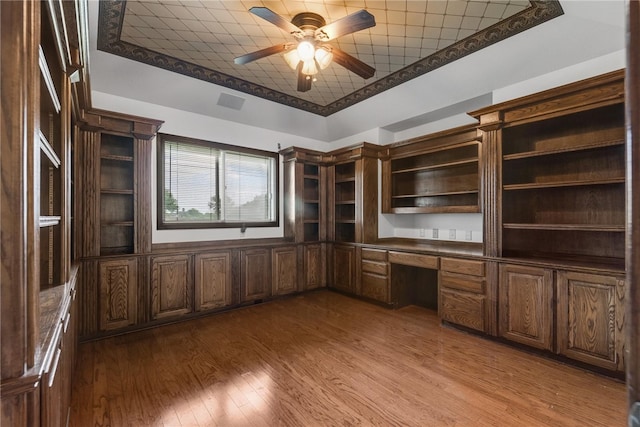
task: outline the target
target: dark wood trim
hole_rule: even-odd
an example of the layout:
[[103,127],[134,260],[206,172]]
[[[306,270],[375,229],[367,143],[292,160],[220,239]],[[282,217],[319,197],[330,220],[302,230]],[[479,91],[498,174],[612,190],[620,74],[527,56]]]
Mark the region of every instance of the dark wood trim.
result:
[[194,252],[201,252],[214,251],[224,249],[242,248],[271,246],[283,246],[292,244],[290,240],[279,238],[264,238],[260,239],[248,239],[224,240],[192,242],[158,243],[152,245],[152,254]]
[[626,160],[627,164],[626,173],[626,186],[627,207],[626,228],[627,232],[626,241],[627,296],[626,307],[626,317],[628,322],[627,345],[628,352],[627,367],[627,380],[630,418],[633,404],[640,402],[640,188],[638,188],[640,181],[640,53],[638,43],[640,39],[640,3],[636,1],[628,1],[627,22],[627,63],[625,87],[626,99]]

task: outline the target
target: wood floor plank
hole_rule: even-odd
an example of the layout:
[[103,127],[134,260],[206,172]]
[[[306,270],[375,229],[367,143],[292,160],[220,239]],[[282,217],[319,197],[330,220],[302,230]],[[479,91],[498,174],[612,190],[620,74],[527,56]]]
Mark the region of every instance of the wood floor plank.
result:
[[623,383],[440,325],[435,312],[412,306],[392,311],[325,290],[168,326],[80,345],[72,398],[71,426],[323,426],[327,425],[434,426],[604,426],[625,425],[626,394]]

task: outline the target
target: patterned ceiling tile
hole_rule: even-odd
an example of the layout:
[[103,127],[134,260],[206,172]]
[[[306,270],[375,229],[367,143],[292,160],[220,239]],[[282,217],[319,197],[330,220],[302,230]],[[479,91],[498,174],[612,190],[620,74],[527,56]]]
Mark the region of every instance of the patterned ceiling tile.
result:
[[[111,0],[100,2],[98,49],[108,52],[325,116],[329,115],[381,92],[562,14],[558,1],[488,0],[356,1],[334,0],[205,1],[185,0]],[[377,26],[329,41],[331,45],[357,58],[376,69],[374,77],[366,80],[334,63],[319,73],[310,91],[301,93],[296,91],[297,73],[286,64],[281,54],[272,55],[243,65],[236,65],[233,60],[238,56],[275,45],[295,42],[294,38],[284,30],[247,11],[254,6],[267,7],[289,21],[298,13],[309,11],[320,14],[329,23],[365,8],[375,16]]]

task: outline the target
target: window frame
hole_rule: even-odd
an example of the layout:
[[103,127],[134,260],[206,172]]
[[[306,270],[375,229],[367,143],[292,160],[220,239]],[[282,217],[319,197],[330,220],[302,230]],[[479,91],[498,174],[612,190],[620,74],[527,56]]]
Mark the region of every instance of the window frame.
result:
[[[237,228],[241,229],[261,227],[279,227],[280,211],[280,193],[279,188],[280,164],[279,153],[205,140],[163,133],[158,133],[156,140],[157,181],[156,185],[157,201],[157,229],[162,230],[183,229],[216,229]],[[254,155],[274,159],[273,205],[274,221],[229,221],[203,222],[165,222],[164,217],[164,198],[165,184],[164,155],[166,142],[174,142],[192,144],[236,153]]]

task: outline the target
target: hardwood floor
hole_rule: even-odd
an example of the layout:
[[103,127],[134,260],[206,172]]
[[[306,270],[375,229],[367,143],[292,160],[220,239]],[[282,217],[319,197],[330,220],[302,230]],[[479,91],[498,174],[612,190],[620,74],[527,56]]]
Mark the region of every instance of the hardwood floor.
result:
[[364,425],[409,426],[619,426],[625,425],[626,392],[625,384],[458,331],[440,326],[435,312],[412,306],[393,311],[325,290],[208,317],[81,345],[73,386],[71,426],[338,426]]

